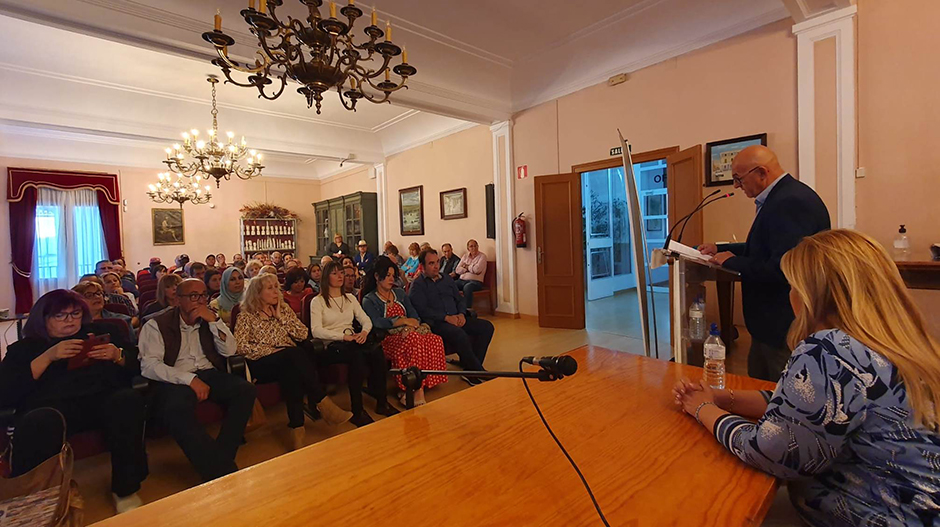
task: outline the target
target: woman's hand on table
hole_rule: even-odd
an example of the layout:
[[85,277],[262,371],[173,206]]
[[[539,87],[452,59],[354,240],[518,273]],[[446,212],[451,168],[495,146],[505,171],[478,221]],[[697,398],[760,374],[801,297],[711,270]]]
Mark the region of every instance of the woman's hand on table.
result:
[[678,405],[687,413],[694,416],[696,410],[701,404],[706,403],[716,404],[714,390],[703,381],[697,382],[693,382],[688,379],[684,378],[677,383],[673,389],[673,393],[677,407]]

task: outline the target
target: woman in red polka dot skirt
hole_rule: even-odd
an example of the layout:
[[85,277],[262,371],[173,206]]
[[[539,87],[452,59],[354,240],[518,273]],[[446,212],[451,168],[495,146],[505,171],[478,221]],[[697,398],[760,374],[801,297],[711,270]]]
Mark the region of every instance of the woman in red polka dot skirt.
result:
[[[389,334],[381,341],[385,355],[392,363],[393,368],[406,368],[415,366],[423,370],[446,370],[444,346],[441,337],[432,333],[427,325],[421,323],[404,290],[394,286],[399,273],[398,266],[386,257],[381,257],[376,260],[374,267],[367,271],[362,306],[371,319],[375,328],[386,330]],[[426,404],[424,390],[446,382],[446,375],[429,375],[424,379],[422,388],[415,392],[415,405]],[[399,375],[395,377],[400,390],[406,390]]]

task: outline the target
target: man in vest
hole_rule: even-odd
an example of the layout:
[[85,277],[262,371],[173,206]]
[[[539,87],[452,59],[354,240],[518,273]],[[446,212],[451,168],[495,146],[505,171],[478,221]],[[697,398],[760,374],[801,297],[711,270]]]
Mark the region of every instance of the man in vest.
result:
[[[205,482],[236,471],[235,455],[251,413],[255,397],[255,387],[244,378],[227,373],[225,357],[232,356],[236,350],[235,340],[229,329],[207,305],[207,288],[201,280],[187,278],[177,288],[178,307],[165,310],[146,323],[141,331],[139,342],[142,375],[154,381],[156,393],[155,408],[189,460]],[[195,410],[197,404],[208,399],[226,408],[226,414],[217,438],[213,439],[196,419]]]

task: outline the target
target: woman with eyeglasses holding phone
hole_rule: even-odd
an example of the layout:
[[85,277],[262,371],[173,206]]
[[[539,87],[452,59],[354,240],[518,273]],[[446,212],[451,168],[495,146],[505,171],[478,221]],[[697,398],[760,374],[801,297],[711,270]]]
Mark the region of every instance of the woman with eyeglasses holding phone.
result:
[[98,428],[106,433],[111,457],[112,492],[116,510],[120,513],[143,504],[136,494],[148,472],[143,440],[145,416],[145,402],[143,396],[131,387],[131,379],[140,372],[136,347],[117,331],[93,321],[91,311],[83,296],[73,291],[59,289],[43,295],[31,310],[23,331],[24,338],[9,346],[6,357],[0,364],[0,406],[16,409],[15,431],[12,442],[12,477],[24,474],[61,451],[63,437]]

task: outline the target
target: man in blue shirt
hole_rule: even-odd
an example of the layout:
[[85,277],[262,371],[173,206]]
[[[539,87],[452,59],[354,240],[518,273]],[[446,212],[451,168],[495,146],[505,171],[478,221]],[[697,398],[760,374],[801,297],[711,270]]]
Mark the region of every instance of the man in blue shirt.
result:
[[374,263],[374,255],[368,251],[368,243],[364,240],[360,240],[357,245],[358,253],[353,258],[354,262],[361,273],[366,273],[370,270]]
[[[409,297],[422,321],[430,325],[432,332],[442,337],[446,353],[457,353],[460,358],[460,364],[465,370],[476,371],[484,371],[483,364],[488,347],[494,333],[494,327],[489,321],[468,316],[465,302],[452,278],[440,273],[440,261],[437,251],[433,249],[426,249],[420,253],[419,259],[424,271],[410,286]],[[463,377],[465,381],[472,385],[480,384],[482,380]]]

